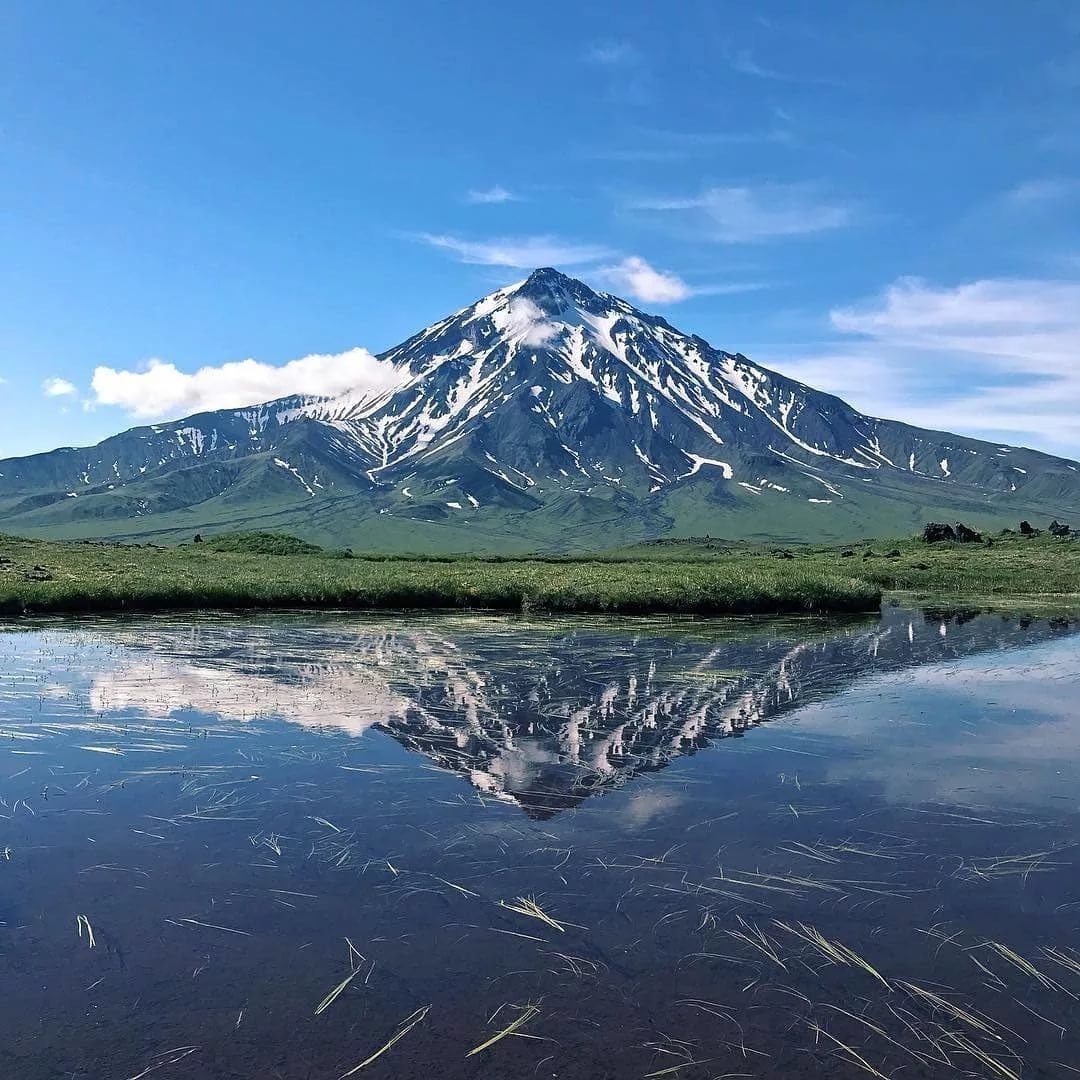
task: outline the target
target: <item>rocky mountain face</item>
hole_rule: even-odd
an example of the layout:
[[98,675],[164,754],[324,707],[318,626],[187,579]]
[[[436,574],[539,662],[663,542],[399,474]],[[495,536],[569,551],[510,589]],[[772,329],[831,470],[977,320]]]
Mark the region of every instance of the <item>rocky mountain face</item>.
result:
[[547,268],[431,326],[379,357],[395,371],[394,388],[379,395],[349,394],[334,398],[293,398],[133,429],[87,449],[68,449],[0,462],[0,529],[33,534],[176,538],[195,528],[282,527],[319,541],[412,549],[584,549],[671,535],[757,536],[796,539],[908,532],[926,518],[969,517],[982,524],[1071,514],[1080,507],[1080,464],[1041,453],[863,416],[845,402],[676,329],[667,321]]

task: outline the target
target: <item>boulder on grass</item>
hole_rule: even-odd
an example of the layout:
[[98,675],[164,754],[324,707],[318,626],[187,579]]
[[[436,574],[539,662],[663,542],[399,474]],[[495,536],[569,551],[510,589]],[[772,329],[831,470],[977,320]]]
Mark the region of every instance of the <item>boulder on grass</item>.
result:
[[962,523],[958,522],[954,525],[942,523],[929,523],[925,526],[921,537],[924,542],[931,543],[947,541],[963,543],[982,543],[982,536],[977,531]]
[[951,525],[943,523],[932,523],[927,524],[924,528],[921,536],[922,542],[931,543],[949,541],[955,541],[957,538],[956,532]]
[[1059,537],[1068,537],[1072,534],[1070,525],[1063,523],[1059,523],[1056,519],[1049,525],[1049,531],[1052,536]]
[[955,527],[956,540],[961,543],[981,543],[983,538],[980,533],[963,524],[958,522]]

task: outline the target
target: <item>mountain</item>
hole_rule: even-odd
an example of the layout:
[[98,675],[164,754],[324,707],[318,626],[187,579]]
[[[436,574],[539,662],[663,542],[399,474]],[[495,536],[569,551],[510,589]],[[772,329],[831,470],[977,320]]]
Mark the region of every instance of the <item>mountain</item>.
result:
[[287,398],[256,406],[198,414],[180,421],[131,429],[88,449],[66,449],[0,462],[0,530],[36,535],[171,539],[238,527],[288,530],[318,542],[350,545],[358,549],[453,550],[593,550],[636,540],[676,535],[824,539],[911,532],[927,519],[963,519],[984,525],[1075,515],[1080,508],[1080,464],[1046,454],[865,416],[841,400],[724,350],[552,269],[542,269],[413,335],[378,358],[394,370],[393,389],[379,394]]

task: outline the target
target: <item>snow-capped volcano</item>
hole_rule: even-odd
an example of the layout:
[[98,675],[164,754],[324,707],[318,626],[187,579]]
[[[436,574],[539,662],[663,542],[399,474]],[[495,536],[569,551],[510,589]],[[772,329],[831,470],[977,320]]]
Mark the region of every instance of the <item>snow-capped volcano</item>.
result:
[[676,329],[664,320],[551,269],[541,269],[420,332],[378,358],[395,369],[391,389],[377,395],[351,393],[332,398],[290,398],[250,408],[216,412],[125,433],[88,450],[66,450],[0,463],[0,509],[33,527],[83,520],[89,533],[124,533],[138,517],[138,531],[179,529],[178,511],[210,524],[288,522],[294,530],[363,544],[362,535],[393,536],[391,522],[406,520],[418,547],[440,528],[447,547],[500,546],[499,536],[518,535],[525,546],[591,546],[614,530],[609,542],[678,532],[820,536],[907,530],[929,511],[1012,518],[1017,512],[1062,514],[1080,505],[1080,471],[1073,461],[864,416],[842,401]]

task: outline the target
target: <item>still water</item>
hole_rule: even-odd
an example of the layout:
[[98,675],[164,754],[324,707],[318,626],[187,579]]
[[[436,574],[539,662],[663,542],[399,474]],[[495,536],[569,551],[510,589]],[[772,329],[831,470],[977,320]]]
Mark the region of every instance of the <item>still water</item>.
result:
[[535,620],[490,617],[314,615],[23,622],[0,626],[0,1077],[11,1080],[447,1078],[984,1077],[1002,1080],[1080,1077],[1080,625],[1070,622],[888,610],[878,620]]

